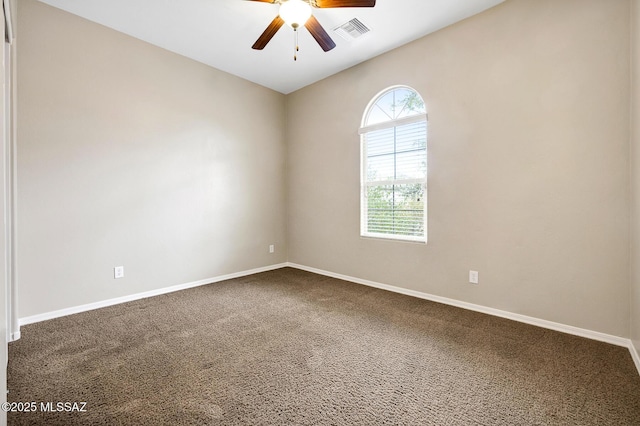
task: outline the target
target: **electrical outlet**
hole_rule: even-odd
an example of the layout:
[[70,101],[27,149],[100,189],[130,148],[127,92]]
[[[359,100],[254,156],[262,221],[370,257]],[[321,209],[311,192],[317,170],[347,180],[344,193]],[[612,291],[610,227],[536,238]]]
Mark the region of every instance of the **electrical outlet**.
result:
[[469,270],[469,282],[474,284],[478,284],[479,280],[479,276],[478,271]]
[[114,267],[114,279],[124,278],[124,267],[122,266],[116,266],[118,267]]
[[274,253],[275,250],[275,246],[272,244],[273,245],[269,245],[269,253]]

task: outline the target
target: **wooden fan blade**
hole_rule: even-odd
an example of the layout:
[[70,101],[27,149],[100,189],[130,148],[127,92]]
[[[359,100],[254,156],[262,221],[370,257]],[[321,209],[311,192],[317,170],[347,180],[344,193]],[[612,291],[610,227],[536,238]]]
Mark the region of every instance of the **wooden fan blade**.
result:
[[280,16],[276,16],[276,17],[269,25],[257,40],[251,48],[258,50],[262,50],[269,42],[281,27],[283,26],[284,22]]
[[334,42],[314,16],[312,15],[304,25],[325,52],[331,50],[336,46]]
[[351,7],[374,7],[376,3],[376,0],[315,0],[315,6],[319,8],[328,8]]
[[269,3],[276,3],[276,0],[247,0],[250,1],[266,2]]

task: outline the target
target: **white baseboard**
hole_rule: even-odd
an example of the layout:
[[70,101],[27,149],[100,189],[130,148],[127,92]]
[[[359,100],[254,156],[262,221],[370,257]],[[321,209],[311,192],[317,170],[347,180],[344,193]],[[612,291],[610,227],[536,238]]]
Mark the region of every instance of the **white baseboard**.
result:
[[570,334],[629,348],[630,344],[629,339],[563,324],[496,309],[417,291],[394,286],[358,278],[335,273],[293,263],[287,263],[287,266],[306,271],[364,285],[432,301],[479,312],[512,320]]
[[632,341],[630,339],[629,344],[629,349],[632,358],[639,373],[640,375],[640,354],[639,354],[637,349],[634,345]]
[[[633,360],[640,375],[640,356],[637,350],[629,339],[563,324],[496,309],[408,289],[349,276],[289,262],[287,262],[206,279],[112,299],[49,312],[19,319],[19,325],[25,325],[87,311],[186,289],[282,268],[289,267],[389,291],[449,305],[508,319],[574,335],[629,348]],[[11,335],[12,341],[20,338],[20,330]]]
[[[225,275],[205,279],[193,282],[186,283],[149,291],[120,297],[83,305],[77,306],[21,318],[19,320],[20,326],[83,312],[127,302],[169,293],[177,291],[209,284],[226,280],[250,275],[282,268],[288,265],[285,263],[281,263]],[[13,335],[15,341],[21,336],[19,331]]]

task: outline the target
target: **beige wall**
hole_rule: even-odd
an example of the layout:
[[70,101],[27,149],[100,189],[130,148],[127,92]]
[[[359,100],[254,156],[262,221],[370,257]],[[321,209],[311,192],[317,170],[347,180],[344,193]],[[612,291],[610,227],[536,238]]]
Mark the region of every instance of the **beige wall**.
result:
[[[640,279],[632,280],[633,309],[629,312],[629,77],[629,2],[592,0],[511,0],[495,8],[291,94],[284,96],[32,0],[20,1],[19,100],[18,205],[20,318],[32,315],[287,261],[628,338],[630,314],[635,342],[640,338]],[[420,244],[359,238],[359,143],[357,128],[366,105],[377,92],[393,84],[408,84],[424,95],[429,113],[429,243]],[[480,270],[480,286],[467,284],[468,269]],[[125,279],[114,281],[112,267],[125,265]],[[276,243],[276,253],[270,256],[266,246]],[[635,260],[630,271],[640,270]]]
[[[280,94],[32,0],[19,1],[18,114],[18,264],[20,318],[41,313],[283,262],[286,258],[284,96]],[[113,280],[113,266],[125,266],[125,279]],[[276,254],[268,254],[268,244],[276,244]]]
[[[619,336],[629,337],[628,143],[629,139],[629,2],[593,0],[510,0],[502,5],[298,91],[287,97],[288,182],[289,206],[288,238],[291,262]],[[357,129],[367,103],[381,90],[396,83],[415,87],[426,101],[429,118],[428,149],[428,244],[383,241],[359,237],[359,141]],[[468,284],[468,270],[479,270],[480,285]]]
[[631,269],[630,290],[631,312],[631,339],[636,349],[640,354],[640,0],[633,0],[631,17],[632,25],[632,84],[631,97],[632,101],[631,110],[631,218]]

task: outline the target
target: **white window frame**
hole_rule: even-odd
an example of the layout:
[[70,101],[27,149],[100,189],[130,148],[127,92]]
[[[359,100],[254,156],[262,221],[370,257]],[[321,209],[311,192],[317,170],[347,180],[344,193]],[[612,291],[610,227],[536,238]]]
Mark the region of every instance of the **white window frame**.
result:
[[[427,243],[427,209],[428,205],[427,194],[427,173],[424,178],[414,179],[399,179],[369,182],[367,178],[367,157],[365,135],[370,132],[386,129],[419,122],[424,122],[428,125],[428,115],[426,112],[370,125],[366,126],[366,121],[371,110],[380,98],[392,91],[399,89],[404,89],[411,90],[423,99],[418,91],[408,86],[400,85],[390,87],[378,93],[368,104],[362,119],[361,126],[359,129],[361,158],[360,162],[361,170],[361,204],[360,208],[361,214],[361,228],[360,233],[361,237],[370,238],[376,238],[388,240],[394,240]],[[412,236],[392,234],[368,232],[368,214],[367,189],[372,186],[382,186],[410,184],[422,183],[424,194],[423,224],[424,236]],[[428,146],[428,137],[425,144]]]

